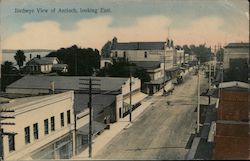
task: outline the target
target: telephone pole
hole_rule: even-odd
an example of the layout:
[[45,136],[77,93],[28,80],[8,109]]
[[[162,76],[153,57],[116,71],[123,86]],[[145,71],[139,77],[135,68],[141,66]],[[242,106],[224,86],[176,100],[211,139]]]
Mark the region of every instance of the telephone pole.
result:
[[16,117],[12,116],[5,116],[1,115],[3,113],[12,113],[16,111],[12,110],[2,109],[0,112],[0,145],[1,145],[0,150],[0,160],[4,160],[4,146],[3,137],[4,135],[11,136],[15,135],[18,133],[10,132],[4,132],[4,129],[1,127],[4,125],[8,126],[11,125],[15,125],[15,123],[11,122],[2,122],[2,120],[9,119],[13,119]]
[[[80,79],[80,81],[88,81],[84,83],[79,83],[82,85],[87,85],[88,87],[89,88],[84,87],[86,88],[80,88],[82,89],[86,89],[84,90],[88,89],[89,99],[88,105],[89,109],[89,138],[88,136],[89,140],[88,142],[89,144],[89,158],[92,158],[92,143],[93,127],[92,129],[93,116],[92,99],[92,95],[93,91],[91,90],[100,90],[100,80],[98,79],[88,78],[90,79]],[[98,88],[93,88],[93,86],[98,86]],[[95,82],[95,83],[92,82],[96,81]]]
[[199,133],[200,129],[200,83],[199,72],[199,68],[200,62],[198,62],[198,67],[197,82],[197,135]]
[[131,70],[130,73],[130,84],[129,82],[130,88],[130,109],[129,110],[130,116],[129,119],[130,117],[130,122],[132,122],[132,79]]

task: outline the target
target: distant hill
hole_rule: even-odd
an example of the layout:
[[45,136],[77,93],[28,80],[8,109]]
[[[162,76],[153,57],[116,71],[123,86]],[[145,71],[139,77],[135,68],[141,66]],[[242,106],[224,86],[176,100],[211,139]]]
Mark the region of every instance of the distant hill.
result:
[[[47,49],[19,49],[25,51],[24,52],[24,53],[33,52],[51,52],[56,50]],[[2,52],[5,53],[14,53],[18,50],[20,50],[18,49],[3,49]]]

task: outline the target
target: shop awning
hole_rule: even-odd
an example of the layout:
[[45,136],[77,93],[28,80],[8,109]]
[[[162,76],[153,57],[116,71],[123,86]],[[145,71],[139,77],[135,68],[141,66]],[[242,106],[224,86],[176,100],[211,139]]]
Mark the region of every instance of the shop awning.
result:
[[[131,104],[134,105],[138,103],[148,96],[148,95],[145,94],[141,92],[137,92],[137,93],[132,95],[132,97]],[[130,97],[129,97],[125,99],[124,98],[124,103],[129,104],[130,104]]]
[[[107,125],[106,124],[95,121],[92,122],[93,135],[95,135],[99,132],[106,128]],[[84,135],[88,135],[89,133],[89,124],[87,124],[81,127],[82,128],[77,129],[77,132]]]

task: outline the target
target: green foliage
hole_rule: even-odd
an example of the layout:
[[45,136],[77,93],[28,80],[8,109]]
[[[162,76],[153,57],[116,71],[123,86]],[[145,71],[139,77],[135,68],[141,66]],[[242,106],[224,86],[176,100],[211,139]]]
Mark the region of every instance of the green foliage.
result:
[[217,61],[221,61],[222,63],[224,56],[224,50],[225,49],[221,48],[217,51],[216,55]]
[[139,68],[134,64],[132,64],[123,59],[118,60],[112,62],[115,62],[107,68],[102,68],[97,74],[97,76],[103,76],[120,77],[128,77],[130,76],[130,72],[133,77],[137,77],[137,78],[141,79],[142,83],[151,81],[150,80],[150,77],[146,71],[145,69]]
[[14,57],[15,61],[16,59],[17,64],[19,67],[20,70],[20,66],[21,68],[23,66],[23,62],[26,60],[26,56],[24,55],[24,51],[20,50],[17,50],[16,55]]
[[184,51],[191,54],[195,54],[196,55],[198,60],[202,63],[206,62],[211,60],[213,55],[211,51],[211,48],[206,47],[205,44],[201,44],[198,46],[196,46],[192,44],[193,45],[187,46],[189,45],[184,45],[183,47]]
[[18,70],[14,67],[12,62],[6,61],[1,65],[1,76],[2,74],[1,83],[1,90],[5,90],[6,87],[17,80],[21,78],[21,77]]
[[56,51],[52,52],[47,55],[47,57],[57,57],[61,63],[69,64],[68,65],[68,75],[85,75],[89,76],[93,74],[94,70],[94,69],[98,69],[100,64],[100,58],[99,51],[96,49],[89,48],[85,49],[79,48],[75,45],[71,46],[73,47],[66,48],[62,48]]

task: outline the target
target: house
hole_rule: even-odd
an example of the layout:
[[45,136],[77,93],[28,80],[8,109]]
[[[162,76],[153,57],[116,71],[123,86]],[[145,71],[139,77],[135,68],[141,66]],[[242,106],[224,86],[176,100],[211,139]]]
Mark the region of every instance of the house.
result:
[[74,136],[74,110],[73,106],[74,96],[73,91],[68,91],[62,93],[46,95],[34,96],[23,95],[20,99],[18,94],[13,94],[9,99],[5,98],[5,102],[1,102],[0,111],[1,109],[1,116],[11,116],[15,118],[6,117],[0,121],[3,123],[15,123],[14,125],[6,124],[8,125],[1,126],[4,133],[3,138],[1,143],[2,147],[3,160],[19,160],[42,159],[68,159],[72,157],[75,140]]
[[[143,87],[143,92],[148,94],[151,95],[163,88],[165,81],[165,90],[168,91],[173,89],[173,85],[170,77],[164,74],[164,63],[157,61],[130,61],[130,63],[134,64],[139,68],[145,69],[146,71],[149,75],[151,80],[149,81],[151,82],[145,82],[144,89]],[[165,80],[164,81],[164,76],[165,76]]]
[[164,69],[169,69],[173,67],[173,58],[175,53],[175,49],[173,45],[173,41],[168,39],[165,43],[164,41],[160,42],[118,42],[117,38],[116,37],[112,40],[112,43],[109,47],[111,48],[107,51],[111,51],[108,57],[103,55],[101,56],[100,67],[101,68],[105,67],[108,63],[112,63],[113,60],[117,60],[122,59],[129,61],[127,62],[134,61],[159,61],[164,63],[164,59],[166,64]]
[[28,62],[26,64],[26,70],[32,73],[50,73],[52,71],[52,67],[54,64],[58,64],[59,62],[59,60],[55,57],[40,57],[38,54],[38,56],[32,59]]
[[217,115],[216,128],[215,132],[214,141],[215,145],[213,151],[213,159],[218,160],[223,160],[227,159],[232,160],[232,159],[237,160],[245,160],[250,159],[249,153],[250,155],[249,144],[250,141],[249,130],[249,85],[250,84],[236,81],[231,82],[227,82],[219,84],[219,99],[217,105]]
[[[105,123],[114,122],[127,115],[129,108],[130,82],[130,78],[101,77],[77,76],[56,76],[34,75],[28,75],[24,77],[13,83],[6,88],[6,92],[9,93],[35,94],[43,94],[55,92],[61,92],[66,91],[73,90],[75,95],[74,107],[76,114],[80,115],[87,107],[87,103],[80,103],[84,100],[88,100],[88,86],[80,85],[85,82],[81,79],[89,80],[90,78],[99,80],[100,85],[97,90],[93,90],[93,98],[101,102],[97,102],[93,101],[94,106],[100,106],[95,108],[96,112],[94,112],[94,118],[100,122]],[[141,101],[147,96],[140,91],[141,83],[140,79],[131,77],[132,85],[132,104],[135,108],[139,106]],[[97,105],[94,104],[97,103]]]

